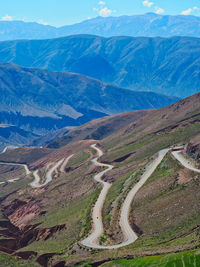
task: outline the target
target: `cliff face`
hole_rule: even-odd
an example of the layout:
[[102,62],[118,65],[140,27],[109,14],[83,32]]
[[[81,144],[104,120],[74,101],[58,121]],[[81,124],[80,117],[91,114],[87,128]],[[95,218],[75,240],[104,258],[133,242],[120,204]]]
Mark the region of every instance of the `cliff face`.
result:
[[[27,224],[34,218],[41,214],[40,201],[32,201],[28,202],[22,201],[18,199],[14,199],[9,205],[5,206],[1,204],[0,209],[4,216],[4,220],[0,222],[0,238],[1,236],[0,245],[0,251],[6,252],[11,254],[16,252],[18,249],[22,248],[35,241],[46,240],[51,237],[56,233],[64,229],[66,225],[57,225],[53,227],[47,228],[40,228],[39,226],[40,224],[31,225]],[[19,256],[23,258],[22,255]]]

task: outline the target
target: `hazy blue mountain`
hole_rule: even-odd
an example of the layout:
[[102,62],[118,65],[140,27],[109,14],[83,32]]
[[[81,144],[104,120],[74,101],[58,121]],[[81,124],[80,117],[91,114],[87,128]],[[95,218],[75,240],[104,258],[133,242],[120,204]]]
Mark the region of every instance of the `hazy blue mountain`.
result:
[[165,15],[160,15],[153,13],[148,13],[146,14],[129,16],[111,17],[99,17],[81,22],[73,25],[67,26],[62,27],[58,29],[59,34],[64,33],[65,35],[82,34],[89,34],[98,35],[106,37],[117,36],[131,36],[138,37],[142,36],[151,37],[155,37],[160,36],[160,37],[183,36],[187,36],[200,37],[200,17],[192,16],[179,15],[175,16]]
[[140,37],[117,37],[109,38],[87,35],[77,35],[68,37],[46,40],[25,40],[0,42],[0,62],[11,62],[28,67],[33,67],[59,71],[73,72],[82,74],[125,88],[129,88],[135,90],[153,91],[158,93],[183,97],[191,95],[199,91],[200,87],[200,39],[191,37],[154,38]]
[[187,36],[200,37],[200,18],[195,16],[188,16],[180,15],[176,16],[162,15],[158,15],[154,13],[149,13],[141,15],[113,17],[106,17],[108,18],[99,17],[71,25],[65,26],[58,28],[51,26],[46,26],[38,23],[18,21],[0,21],[0,40],[33,39],[43,39],[59,37],[63,37],[68,35],[81,34],[89,34],[98,35],[106,37],[115,36],[132,36],[136,37],[140,36],[153,37],[162,36],[160,37],[181,36]]
[[19,128],[20,127],[13,126],[15,125],[0,124],[0,152],[5,146],[13,144],[14,145],[21,146],[25,145],[35,138],[37,138],[37,135]]
[[11,124],[31,132],[44,135],[50,131],[62,128],[68,126],[77,126],[96,118],[132,110],[136,110],[158,108],[169,105],[179,99],[170,97],[148,92],[136,92],[116,87],[82,75],[70,73],[59,72],[55,72],[37,69],[20,67],[14,64],[4,63],[0,63],[0,124]]
[[8,40],[25,39],[40,39],[53,38],[57,36],[57,32],[56,34],[57,29],[55,27],[49,26],[48,26],[34,22],[13,21],[0,21],[0,41]]
[[31,146],[35,146],[39,147],[47,145],[49,143],[54,140],[62,137],[66,134],[71,130],[77,127],[65,127],[60,129],[52,131],[51,131],[45,135],[39,137],[33,138],[32,139],[28,145]]

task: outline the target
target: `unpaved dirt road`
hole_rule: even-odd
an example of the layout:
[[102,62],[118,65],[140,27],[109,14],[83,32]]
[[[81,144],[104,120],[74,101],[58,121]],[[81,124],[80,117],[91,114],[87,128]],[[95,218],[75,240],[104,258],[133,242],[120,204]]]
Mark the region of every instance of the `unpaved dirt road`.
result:
[[102,176],[113,168],[113,166],[107,164],[99,163],[98,160],[104,153],[95,145],[90,146],[98,152],[98,157],[91,161],[97,166],[102,166],[107,168],[107,169],[94,176],[95,180],[103,185],[103,188],[96,203],[94,207],[92,216],[93,222],[93,229],[90,235],[85,239],[81,243],[82,245],[93,248],[98,249],[114,249],[122,247],[132,243],[136,241],[138,237],[132,229],[129,222],[129,215],[130,207],[134,197],[139,190],[144,184],[147,180],[152,174],[160,163],[166,154],[170,150],[167,149],[160,151],[157,158],[147,167],[145,172],[142,176],[140,180],[133,188],[129,193],[126,198],[123,204],[121,209],[120,224],[124,237],[124,241],[122,243],[111,246],[107,246],[99,245],[99,237],[103,234],[102,211],[103,205],[107,194],[109,190],[112,185],[109,183],[102,181]]
[[[90,146],[97,151],[98,157],[91,161],[97,166],[107,167],[107,169],[101,172],[94,176],[95,180],[103,185],[103,188],[95,205],[93,211],[92,215],[93,223],[93,228],[91,234],[85,239],[80,242],[83,245],[91,248],[98,249],[116,249],[130,244],[136,241],[138,237],[136,233],[133,230],[129,222],[129,215],[131,204],[136,194],[140,189],[146,182],[156,169],[170,149],[164,149],[160,151],[155,159],[152,163],[147,166],[145,171],[140,180],[132,189],[128,194],[121,208],[120,224],[124,238],[124,240],[122,243],[110,246],[99,245],[99,240],[100,236],[104,233],[102,219],[102,210],[105,199],[109,190],[112,185],[102,180],[103,175],[111,170],[112,170],[113,166],[107,164],[99,163],[98,160],[103,154],[103,151],[99,149],[96,145]],[[186,168],[196,172],[200,173],[200,170],[194,168],[188,160],[184,158],[180,151],[175,151],[177,152],[172,152],[173,156]]]

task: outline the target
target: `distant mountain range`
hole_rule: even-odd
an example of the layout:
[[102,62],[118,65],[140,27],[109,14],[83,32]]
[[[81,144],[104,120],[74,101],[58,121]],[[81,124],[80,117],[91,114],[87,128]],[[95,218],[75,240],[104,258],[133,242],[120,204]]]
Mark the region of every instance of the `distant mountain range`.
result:
[[54,140],[62,137],[70,131],[77,127],[65,127],[60,129],[51,131],[45,135],[38,137],[30,139],[28,140],[30,141],[26,143],[30,146],[39,147],[46,145],[52,141],[53,142]]
[[38,137],[38,136],[22,129],[13,125],[0,124],[0,151],[6,146],[11,144],[14,145],[20,146],[25,145],[31,140],[39,138]]
[[57,71],[73,72],[83,74],[124,88],[128,88],[134,90],[152,91],[167,95],[174,95],[180,97],[184,97],[199,92],[200,86],[200,39],[191,37],[154,38],[142,37],[132,38],[134,37],[120,37],[106,38],[88,35],[78,35],[69,37],[47,40],[24,40],[0,42],[0,62],[12,62],[23,66],[40,68]]
[[[162,107],[170,104],[179,99],[160,95],[150,92],[137,92],[113,86],[91,78],[78,74],[59,72],[55,72],[37,69],[20,67],[14,64],[6,63],[0,63],[0,123],[14,125],[32,133],[36,135],[43,135],[53,130],[59,129],[68,126],[75,126],[83,124],[93,119],[105,116],[132,110],[150,109]],[[44,139],[51,139],[51,135],[49,137]],[[65,128],[63,131],[68,132]]]
[[190,16],[180,15],[176,16],[160,15],[153,13],[149,13],[142,15],[125,16],[115,17],[106,17],[108,18],[99,17],[92,19],[83,21],[83,22],[57,28],[52,26],[44,25],[32,22],[14,21],[0,21],[0,40],[29,39],[43,39],[60,37],[77,34],[89,34],[98,35],[106,37],[115,36],[132,36],[136,37],[140,36],[153,37],[162,36],[160,37],[181,36],[187,36],[200,37],[200,18],[195,16]]

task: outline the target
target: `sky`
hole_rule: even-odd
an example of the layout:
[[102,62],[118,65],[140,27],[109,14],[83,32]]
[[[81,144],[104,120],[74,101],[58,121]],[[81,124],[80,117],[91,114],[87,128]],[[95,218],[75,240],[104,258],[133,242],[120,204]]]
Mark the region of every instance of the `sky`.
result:
[[143,14],[148,12],[152,12],[165,15],[177,15],[179,14],[200,16],[200,0],[128,0],[58,0],[0,0],[1,4],[0,13],[0,19],[6,21],[16,20],[31,21],[53,26],[60,27],[58,26],[68,25],[99,16],[107,17],[108,16],[115,16],[128,15]]

